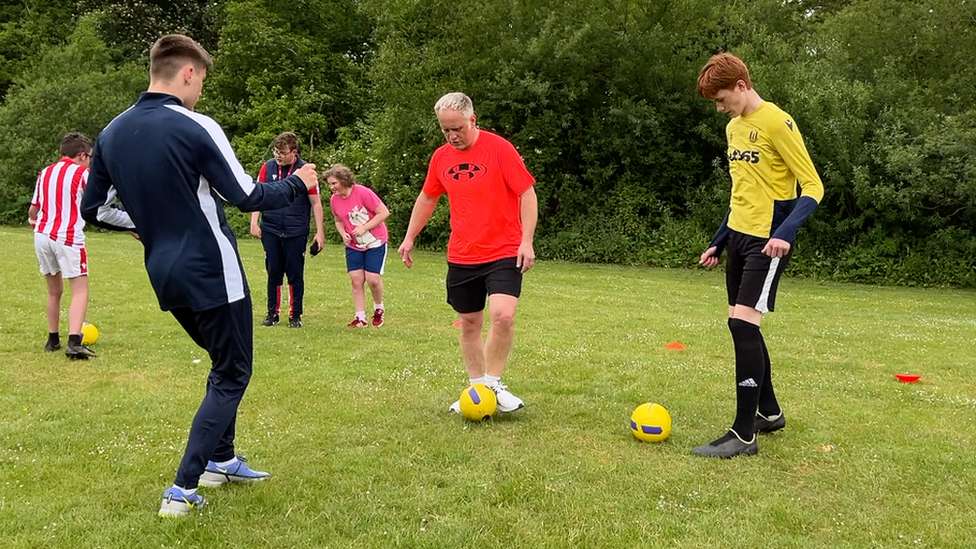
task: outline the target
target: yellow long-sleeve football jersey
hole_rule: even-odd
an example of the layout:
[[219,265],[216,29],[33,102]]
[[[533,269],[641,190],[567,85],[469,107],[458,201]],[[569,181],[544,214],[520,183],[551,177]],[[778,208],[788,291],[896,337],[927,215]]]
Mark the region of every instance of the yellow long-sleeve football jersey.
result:
[[732,187],[728,227],[738,232],[762,238],[769,238],[793,210],[799,196],[809,196],[819,203],[824,193],[823,184],[806,149],[800,132],[792,118],[775,104],[763,102],[754,112],[733,118],[727,125],[728,156]]

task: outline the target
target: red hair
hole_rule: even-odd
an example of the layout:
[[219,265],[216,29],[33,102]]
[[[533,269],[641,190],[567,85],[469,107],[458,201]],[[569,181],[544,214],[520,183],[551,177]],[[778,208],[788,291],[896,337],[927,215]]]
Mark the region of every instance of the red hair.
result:
[[747,89],[753,89],[748,69],[741,59],[729,53],[721,53],[711,57],[702,70],[698,79],[697,91],[700,96],[707,99],[714,99],[719,91],[733,88],[740,79],[745,82]]

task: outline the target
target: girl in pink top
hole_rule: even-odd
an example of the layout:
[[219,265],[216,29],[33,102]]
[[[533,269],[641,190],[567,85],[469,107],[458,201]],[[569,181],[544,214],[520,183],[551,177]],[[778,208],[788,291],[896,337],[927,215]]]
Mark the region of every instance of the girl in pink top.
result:
[[355,176],[349,168],[341,164],[335,164],[321,175],[326,179],[332,194],[330,203],[336,227],[345,245],[347,269],[351,280],[354,306],[357,315],[347,326],[351,328],[361,328],[369,325],[366,320],[365,293],[365,284],[369,285],[374,303],[374,310],[371,322],[373,327],[383,326],[385,314],[382,277],[387,251],[388,232],[384,221],[390,212],[380,198],[369,188],[356,183]]

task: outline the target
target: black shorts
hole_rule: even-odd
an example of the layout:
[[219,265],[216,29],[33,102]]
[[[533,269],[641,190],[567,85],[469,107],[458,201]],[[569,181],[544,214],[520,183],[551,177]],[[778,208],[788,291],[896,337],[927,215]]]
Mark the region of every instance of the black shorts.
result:
[[761,253],[769,239],[747,235],[733,230],[730,231],[728,267],[726,273],[726,281],[729,306],[742,305],[753,308],[762,313],[773,311],[779,280],[792,254],[792,248],[786,256],[779,258],[773,258]]
[[472,265],[449,263],[446,282],[447,302],[460,314],[484,311],[487,297],[494,294],[505,294],[518,298],[521,292],[522,276],[521,270],[516,267],[517,258],[503,258],[489,263]]

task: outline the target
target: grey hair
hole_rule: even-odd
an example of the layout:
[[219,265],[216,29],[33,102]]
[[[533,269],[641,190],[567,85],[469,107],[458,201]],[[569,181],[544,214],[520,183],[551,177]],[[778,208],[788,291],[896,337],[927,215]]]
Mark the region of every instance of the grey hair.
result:
[[467,117],[474,114],[474,109],[472,100],[465,94],[461,92],[453,92],[444,95],[436,103],[434,109],[435,115],[444,110],[453,110],[458,112]]

